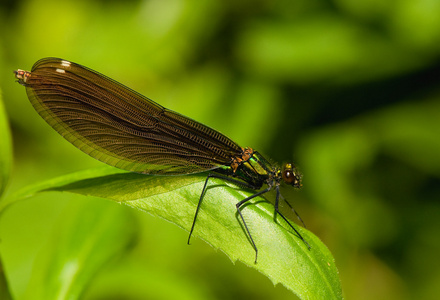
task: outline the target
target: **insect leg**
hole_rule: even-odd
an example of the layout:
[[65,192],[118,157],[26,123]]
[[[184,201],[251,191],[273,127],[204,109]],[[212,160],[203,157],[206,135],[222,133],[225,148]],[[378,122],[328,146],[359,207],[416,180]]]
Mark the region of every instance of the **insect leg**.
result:
[[201,204],[204,194],[206,190],[207,184],[211,175],[209,173],[205,181],[204,186],[201,193],[196,210],[192,225],[189,235],[187,243],[189,246],[190,242],[190,239],[193,232],[198,214]]
[[205,181],[204,186],[201,193],[196,210],[192,225],[189,235],[187,244],[190,244],[190,240],[195,226],[196,221],[202,201],[206,191],[208,182],[210,178],[218,178],[233,183],[242,187],[248,188],[251,189],[255,189],[255,187],[245,182],[225,176],[214,174],[208,174],[208,175]]
[[254,241],[242,214],[241,210],[241,206],[250,200],[267,192],[271,190],[271,187],[269,187],[265,189],[240,201],[236,205],[237,210],[241,218],[244,225],[246,231],[254,248],[256,253],[255,256],[255,265],[257,262],[258,250],[256,245]]
[[[194,229],[199,210],[201,206],[202,201],[206,191],[208,182],[210,178],[218,178],[232,183],[242,187],[251,189],[255,190],[257,188],[252,185],[246,182],[245,182],[225,176],[214,174],[208,174],[203,187],[199,200],[188,239],[188,244],[190,244],[190,239]],[[240,209],[243,204],[256,197],[268,192],[272,188],[268,188],[261,191],[237,203],[236,206],[237,210],[244,225],[246,231],[249,237],[253,247],[256,252],[255,264],[257,261],[258,250],[254,241]]]
[[278,213],[287,223],[294,231],[298,236],[306,245],[309,248],[307,249],[311,249],[311,247],[308,243],[302,236],[293,226],[284,216],[279,210],[279,207],[278,209],[280,195],[279,186],[276,186],[276,196],[274,208],[275,208],[275,217]]
[[307,227],[302,219],[298,213],[293,207],[282,195],[281,193],[280,196],[293,212],[294,212],[298,219],[302,224],[304,228],[308,228]]

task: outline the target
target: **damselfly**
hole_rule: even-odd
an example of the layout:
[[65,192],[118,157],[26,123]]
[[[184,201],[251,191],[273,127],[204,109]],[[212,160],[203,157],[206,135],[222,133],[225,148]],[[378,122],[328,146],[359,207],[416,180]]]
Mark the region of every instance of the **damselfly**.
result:
[[[259,191],[237,203],[236,207],[255,252],[255,263],[257,260],[258,249],[242,214],[242,206],[250,200],[275,189],[275,213],[281,216],[305,244],[310,247],[303,237],[279,210],[280,186],[282,182],[300,189],[302,176],[292,163],[285,164],[280,168],[270,163],[261,154],[249,147],[243,148],[223,134],[196,121],[163,107],[146,97],[100,73],[75,63],[57,58],[44,58],[35,63],[30,72],[22,70],[13,71],[19,83],[26,87],[27,94],[33,106],[43,119],[67,140],[87,154],[105,163],[118,168],[138,173],[156,175],[180,175],[204,172],[209,172],[199,199],[188,240],[189,243],[206,189],[210,178],[219,178],[233,183],[241,187]],[[268,186],[261,190],[264,185]]]

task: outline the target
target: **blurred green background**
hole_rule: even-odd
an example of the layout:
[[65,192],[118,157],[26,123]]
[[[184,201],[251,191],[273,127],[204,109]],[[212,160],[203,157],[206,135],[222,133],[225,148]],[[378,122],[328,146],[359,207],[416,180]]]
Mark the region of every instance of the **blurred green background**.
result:
[[[282,194],[293,203],[310,230],[320,237],[334,254],[346,299],[438,299],[440,295],[440,181],[440,1],[315,0],[255,1],[171,0],[129,1],[97,1],[12,0],[0,2],[0,87],[11,127],[14,147],[13,169],[6,196],[30,184],[73,172],[103,165],[66,142],[38,116],[28,101],[23,87],[14,82],[12,71],[18,68],[29,70],[39,58],[54,56],[73,61],[97,70],[172,109],[219,130],[243,146],[253,147],[279,163],[294,159],[304,174],[304,187],[299,193],[285,188]],[[105,200],[80,198],[67,194],[45,194],[16,204],[5,212],[0,219],[0,254],[12,295],[17,299],[26,299],[26,288],[34,282],[41,255],[70,230],[72,212],[85,210],[84,224],[102,216],[101,212],[119,213],[128,244],[96,274],[91,275],[83,299],[283,299],[296,297],[281,285],[274,287],[266,277],[240,263],[233,265],[223,253],[217,252],[196,238],[190,246],[185,245],[188,233],[167,222]]]

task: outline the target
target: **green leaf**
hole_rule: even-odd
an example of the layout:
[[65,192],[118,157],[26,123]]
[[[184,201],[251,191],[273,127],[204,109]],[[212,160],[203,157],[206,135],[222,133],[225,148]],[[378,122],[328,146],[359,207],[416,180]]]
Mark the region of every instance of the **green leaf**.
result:
[[7,183],[9,179],[11,168],[12,154],[12,150],[11,137],[7,118],[3,103],[1,96],[1,89],[0,92],[0,197],[5,190]]
[[53,233],[45,244],[41,248],[38,253],[33,267],[30,281],[27,286],[23,299],[79,299],[90,283],[95,274],[111,259],[127,251],[127,248],[131,246],[135,236],[134,228],[130,211],[122,210],[117,205],[111,205],[104,201],[70,201],[64,209],[55,225]]
[[[274,223],[274,206],[263,198],[259,197],[250,205],[246,205],[242,212],[259,251],[257,264],[254,263],[255,253],[239,219],[235,204],[255,192],[242,190],[219,179],[212,179],[203,201],[198,217],[193,236],[198,236],[217,249],[221,250],[234,262],[239,260],[266,275],[274,284],[281,283],[298,295],[302,299],[342,299],[341,286],[333,257],[324,244],[315,236],[304,228],[297,226],[298,230],[311,246],[310,251],[279,216]],[[120,171],[107,168],[101,170],[77,173],[65,176],[30,187],[16,195],[12,202],[41,192],[62,191],[112,200],[163,218],[188,231],[191,226],[198,200],[207,174],[180,176],[150,176]]]
[[[2,201],[1,197],[5,190],[7,183],[9,179],[11,169],[12,153],[12,149],[11,138],[9,129],[8,122],[2,99],[1,89],[0,92],[0,206]],[[12,299],[9,290],[7,282],[3,268],[2,259],[0,255],[0,299]]]
[[4,300],[8,300],[12,299],[9,289],[8,285],[3,268],[3,265],[1,259],[0,261],[0,299]]

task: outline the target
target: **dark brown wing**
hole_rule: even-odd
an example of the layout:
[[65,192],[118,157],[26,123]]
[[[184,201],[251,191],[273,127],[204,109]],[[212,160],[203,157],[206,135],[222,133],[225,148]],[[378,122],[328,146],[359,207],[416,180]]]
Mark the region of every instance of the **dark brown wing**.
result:
[[217,168],[230,163],[232,157],[239,155],[241,148],[234,142],[222,134],[200,123],[163,107],[123,85],[89,68],[59,58],[45,58],[35,63],[30,74],[24,83],[29,98],[36,111],[61,135],[85,153],[105,163],[125,170],[148,174],[185,174],[196,173]]

